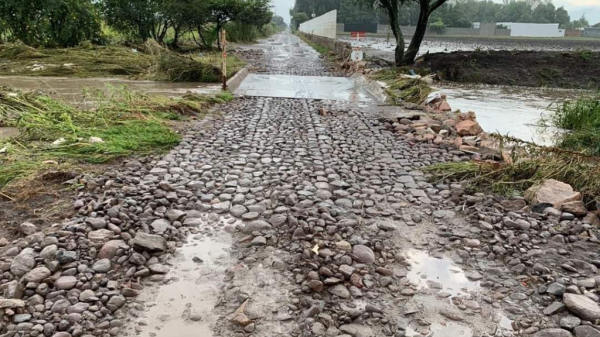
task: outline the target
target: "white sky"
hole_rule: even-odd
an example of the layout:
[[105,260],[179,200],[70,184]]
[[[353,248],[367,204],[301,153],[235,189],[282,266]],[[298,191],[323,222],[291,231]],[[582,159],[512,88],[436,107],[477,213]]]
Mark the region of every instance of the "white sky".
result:
[[[600,0],[554,0],[553,2],[556,7],[564,6],[570,14],[572,20],[580,18],[583,13],[591,24],[594,24],[600,22]],[[282,16],[289,25],[290,20],[289,11],[294,5],[295,0],[272,0],[276,14]],[[496,1],[501,2],[501,0],[493,0]]]
[[290,19],[289,10],[294,7],[295,1],[296,0],[271,0],[273,5],[274,5],[274,8],[276,15],[282,16],[286,22],[287,23],[289,24],[291,20]]

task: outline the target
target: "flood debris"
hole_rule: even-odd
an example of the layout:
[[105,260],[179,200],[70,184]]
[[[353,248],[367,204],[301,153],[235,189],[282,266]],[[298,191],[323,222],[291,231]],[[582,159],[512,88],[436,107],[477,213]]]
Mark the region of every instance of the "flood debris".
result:
[[[74,48],[60,49],[43,48],[37,49],[18,43],[0,45],[0,75],[43,76],[88,78],[97,77],[124,77],[143,80],[153,80],[173,82],[197,82],[212,83],[221,81],[220,54],[213,52],[200,57],[195,54],[185,54],[166,49],[150,39],[148,42],[133,49],[125,46],[101,46],[86,44]],[[228,78],[234,75],[246,65],[231,54],[228,58]]]

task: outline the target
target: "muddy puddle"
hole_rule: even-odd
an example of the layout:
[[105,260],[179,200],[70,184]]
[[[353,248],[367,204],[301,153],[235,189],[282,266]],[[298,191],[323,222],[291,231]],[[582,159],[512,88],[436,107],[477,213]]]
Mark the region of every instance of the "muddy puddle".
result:
[[[482,332],[489,336],[513,336],[512,321],[500,307],[492,307],[482,299],[488,291],[480,285],[481,273],[463,269],[454,263],[452,259],[442,254],[432,253],[415,249],[409,249],[403,253],[408,270],[406,277],[411,286],[418,291],[417,295],[404,304],[404,324],[406,337],[437,337],[454,336],[467,337],[480,336]],[[450,319],[449,317],[459,317]]]
[[172,97],[181,96],[189,92],[199,94],[213,94],[218,93],[222,90],[219,84],[194,83],[181,83],[131,80],[114,78],[73,78],[51,77],[4,76],[0,76],[0,86],[7,86],[26,91],[33,90],[41,90],[50,94],[54,97],[59,98],[71,103],[79,104],[83,101],[85,89],[108,91],[110,87],[121,87],[125,86],[133,90],[142,92],[151,95],[160,95]]
[[135,300],[143,303],[145,308],[140,318],[129,324],[128,329],[131,333],[144,337],[213,337],[213,326],[218,318],[214,311],[223,282],[225,270],[233,263],[228,252],[231,246],[231,237],[224,233],[217,236],[192,236],[186,245],[178,249],[173,259],[169,262],[171,269],[167,275],[168,280],[167,284],[155,284],[149,287],[147,283],[143,293]]
[[466,87],[456,86],[438,87],[438,89],[446,95],[453,110],[459,110],[463,112],[474,111],[481,126],[487,133],[499,133],[503,135],[509,135],[526,141],[530,141],[540,145],[553,145],[556,138],[560,131],[554,128],[545,128],[539,126],[541,119],[550,117],[557,104],[570,99],[574,99],[586,92],[568,90],[495,87],[471,86]]
[[445,257],[434,257],[425,252],[413,249],[405,253],[408,263],[410,263],[410,270],[407,275],[408,280],[419,289],[429,289],[433,291],[439,291],[440,295],[447,294],[443,297],[451,297],[465,295],[471,292],[479,290],[480,286],[478,281],[470,281],[467,277],[466,273],[450,259]]
[[430,337],[444,337],[448,336],[467,337],[472,337],[473,333],[470,328],[456,323],[450,322],[437,322],[430,325],[424,325],[412,324],[406,329],[405,333],[405,337],[421,337],[425,336]]

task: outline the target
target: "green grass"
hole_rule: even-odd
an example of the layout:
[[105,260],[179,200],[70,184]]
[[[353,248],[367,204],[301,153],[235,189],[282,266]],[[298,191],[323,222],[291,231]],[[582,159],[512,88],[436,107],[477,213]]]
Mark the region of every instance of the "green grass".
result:
[[[181,98],[153,97],[130,91],[126,88],[109,88],[108,92],[98,90],[85,93],[95,104],[95,110],[81,110],[64,102],[39,93],[21,93],[4,89],[0,91],[0,126],[17,127],[22,134],[14,138],[0,140],[0,149],[5,148],[7,153],[0,154],[0,191],[12,182],[34,176],[41,171],[49,168],[72,167],[81,164],[96,164],[107,163],[127,156],[162,153],[177,145],[181,139],[180,135],[172,130],[169,123],[192,116],[202,116],[210,105],[230,101],[233,95],[202,96],[189,94]],[[101,138],[102,142],[92,142],[91,137]],[[62,143],[55,145],[51,144],[60,139]]]
[[566,101],[556,107],[556,111],[551,116],[548,120],[543,120],[542,123],[549,124],[567,131],[559,138],[558,145],[561,148],[583,152],[591,155],[600,156],[600,96],[597,95],[589,97],[582,97],[576,100],[572,100]]
[[[212,83],[221,81],[221,52],[205,52],[202,57],[197,53],[177,53],[164,48],[154,42],[149,41],[145,45],[141,45],[134,48],[122,46],[100,46],[85,44],[75,48],[61,49],[35,49],[19,43],[13,44],[0,45],[0,75],[43,76],[76,77],[80,78],[103,77],[126,77],[134,79],[166,81],[175,82],[201,82]],[[244,62],[229,54],[228,59],[228,77],[232,76],[245,66]]]
[[313,41],[307,38],[304,34],[305,33],[297,32],[297,36],[306,43],[314,49],[320,54],[328,58],[330,62],[335,62],[336,58],[335,54],[332,49],[326,46]]

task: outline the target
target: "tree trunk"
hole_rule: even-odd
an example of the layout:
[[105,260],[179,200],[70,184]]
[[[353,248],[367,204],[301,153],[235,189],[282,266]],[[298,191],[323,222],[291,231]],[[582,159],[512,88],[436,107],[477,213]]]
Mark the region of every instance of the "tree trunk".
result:
[[404,57],[405,43],[404,37],[400,27],[399,9],[398,6],[399,6],[398,2],[390,0],[385,0],[381,3],[386,9],[390,17],[390,22],[391,28],[396,40],[397,45],[395,49],[395,62],[396,66],[401,66]]
[[402,65],[412,65],[414,62],[418,53],[426,32],[430,13],[429,8],[429,1],[421,1],[427,4],[421,5],[421,8],[419,18],[414,35],[413,36],[406,52],[402,61]]

